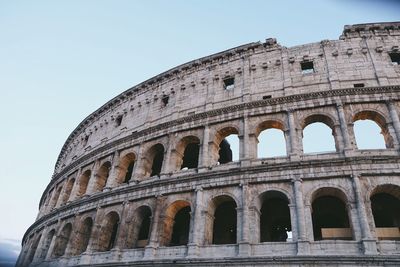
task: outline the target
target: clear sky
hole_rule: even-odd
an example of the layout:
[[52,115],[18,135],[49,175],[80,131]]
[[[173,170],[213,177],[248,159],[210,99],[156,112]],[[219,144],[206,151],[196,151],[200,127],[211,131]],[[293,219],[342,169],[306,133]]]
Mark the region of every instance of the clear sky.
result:
[[273,37],[281,44],[288,47],[328,39],[338,39],[345,24],[400,20],[400,6],[397,1],[326,0],[302,1],[237,1],[233,0],[129,1],[74,0],[62,1],[0,1],[0,112],[1,116],[0,149],[0,180],[0,239],[21,239],[27,227],[33,223],[37,214],[40,197],[51,177],[56,159],[64,142],[73,129],[88,115],[110,99],[128,88],[170,68],[194,59],[247,43]]

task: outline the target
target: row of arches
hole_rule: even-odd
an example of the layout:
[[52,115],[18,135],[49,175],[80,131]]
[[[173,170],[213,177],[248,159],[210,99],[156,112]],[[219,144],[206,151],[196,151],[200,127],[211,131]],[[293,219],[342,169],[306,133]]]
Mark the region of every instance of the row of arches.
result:
[[[238,244],[238,235],[242,213],[240,204],[236,198],[228,194],[222,194],[212,198],[204,208],[198,207],[189,198],[175,199],[172,203],[158,204],[145,204],[134,208],[132,215],[125,218],[127,213],[122,211],[130,208],[115,208],[107,209],[103,215],[94,214],[88,215],[81,215],[73,220],[66,221],[58,231],[52,227],[45,233],[32,238],[25,262],[31,262],[36,254],[39,260],[64,256],[76,256],[86,252],[96,251],[101,252],[108,251],[114,248],[124,249],[141,248],[146,247],[151,241],[157,242],[159,246],[183,246],[196,241],[193,237],[194,233],[193,227],[196,211],[201,214],[201,222],[197,222],[204,227],[200,235],[204,235],[199,245],[222,244]],[[350,209],[349,199],[341,189],[333,187],[322,187],[312,193],[311,204],[311,211],[312,225],[307,226],[312,230],[314,241],[334,239],[354,240],[354,219]],[[293,221],[293,210],[289,208],[294,205],[284,192],[275,190],[267,190],[259,195],[249,209],[253,220],[252,227],[256,236],[256,242],[287,242],[293,240],[292,229],[297,224]],[[400,240],[400,235],[387,236],[379,234],[379,229],[396,229],[399,233],[400,223],[400,186],[390,185],[381,185],[372,191],[370,198],[371,207],[377,239],[389,239]]]
[[[244,140],[237,127],[227,126],[217,130],[215,136],[207,144],[207,149],[203,147],[199,137],[193,134],[181,138],[169,153],[165,148],[165,144],[157,143],[143,148],[139,162],[137,152],[130,152],[105,161],[95,169],[86,169],[76,178],[70,178],[65,184],[49,192],[45,206],[50,210],[84,195],[102,191],[107,187],[109,188],[128,183],[133,180],[137,182],[147,177],[158,176],[164,171],[176,171],[196,168],[200,165],[217,164],[223,164],[238,160]],[[339,152],[343,138],[338,132],[340,130],[331,117],[325,114],[314,114],[305,118],[300,128],[303,139],[303,144],[311,144],[311,150],[307,150],[303,152],[317,152],[312,150],[313,144],[319,147],[318,153],[328,150]],[[295,140],[291,140],[290,131],[281,121],[265,121],[258,124],[255,131],[258,157],[262,158],[266,156],[285,156],[293,150]],[[382,115],[374,111],[364,111],[356,113],[354,117],[356,137],[365,135],[370,148],[394,148],[393,139],[388,129],[388,124]],[[358,129],[357,124],[367,122],[368,126]],[[380,145],[376,146],[377,142],[372,142],[372,140],[381,140]],[[315,130],[316,135],[309,132]],[[320,139],[323,144],[317,144]],[[369,148],[367,143],[363,148]],[[375,133],[375,138],[371,133]]]

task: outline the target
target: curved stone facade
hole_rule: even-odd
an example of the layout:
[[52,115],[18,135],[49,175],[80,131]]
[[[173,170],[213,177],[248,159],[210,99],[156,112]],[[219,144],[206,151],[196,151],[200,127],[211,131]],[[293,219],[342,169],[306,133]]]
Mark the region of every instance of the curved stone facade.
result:
[[[68,137],[57,160],[53,177],[43,194],[37,219],[24,236],[17,266],[140,266],[166,265],[233,266],[315,266],[321,264],[332,266],[400,266],[400,119],[400,22],[346,26],[339,39],[287,48],[280,45],[274,39],[248,44],[186,63],[150,79],[118,95],[86,118]],[[328,153],[303,154],[302,135],[304,127],[319,121],[331,128],[336,150]],[[353,125],[357,120],[373,120],[381,129],[386,149],[358,150]],[[257,158],[258,135],[265,129],[280,129],[286,141],[286,156]],[[233,161],[225,138],[233,133],[239,140],[239,159]]]

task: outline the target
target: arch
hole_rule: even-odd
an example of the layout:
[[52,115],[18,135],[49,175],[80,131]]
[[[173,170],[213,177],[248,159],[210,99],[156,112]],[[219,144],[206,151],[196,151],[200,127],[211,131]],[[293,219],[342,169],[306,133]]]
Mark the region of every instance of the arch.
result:
[[42,236],[40,233],[34,240],[29,250],[29,253],[27,259],[26,264],[23,265],[28,265],[32,262],[37,250],[40,240]]
[[189,202],[184,200],[178,200],[169,205],[165,212],[163,223],[163,230],[160,244],[164,246],[172,246],[187,245],[189,237],[190,219],[191,206]]
[[128,231],[127,237],[126,248],[140,248],[144,247],[148,244],[150,232],[151,220],[152,216],[152,212],[149,206],[144,205],[137,208],[134,212],[132,221]]
[[66,203],[69,200],[70,196],[71,193],[75,182],[75,178],[70,178],[72,179],[69,179],[65,186],[65,187],[62,199],[62,204]]
[[93,225],[93,219],[90,217],[86,217],[86,218],[82,220],[78,227],[75,238],[74,239],[74,246],[72,246],[71,253],[73,255],[79,255],[86,251],[88,245],[91,237]]
[[62,186],[59,186],[54,193],[54,195],[52,199],[51,206],[51,208],[55,208],[57,205],[58,200],[60,196],[62,190]]
[[400,240],[400,186],[388,184],[383,184],[385,185],[380,185],[375,188],[370,196],[372,214],[374,219],[375,227],[375,232],[378,239]]
[[106,185],[110,172],[111,166],[111,162],[107,161],[101,165],[96,174],[96,178],[94,186],[94,192],[102,191]]
[[56,258],[59,257],[63,256],[65,253],[66,248],[70,238],[72,230],[72,224],[70,223],[66,223],[68,224],[65,224],[60,233],[55,240],[55,243],[54,248],[52,254],[52,256]]
[[160,176],[160,175],[162,168],[164,157],[164,152],[165,150],[163,145],[159,143],[154,145],[147,151],[143,160],[144,173],[144,177],[148,177],[155,176],[155,175]]
[[210,202],[208,210],[208,219],[206,222],[206,242],[214,244],[235,244],[237,241],[237,210],[236,212],[237,205],[236,201],[230,196],[226,195],[221,195],[213,198]]
[[133,153],[128,153],[120,159],[118,166],[119,171],[117,175],[117,182],[118,184],[127,183],[131,180],[133,174],[133,170],[136,162],[136,155]]
[[286,137],[284,133],[284,126],[282,122],[269,120],[263,122],[258,125],[255,132],[258,140],[257,149],[257,157],[262,158],[278,156],[286,156],[287,154],[286,141]]
[[86,170],[80,177],[78,181],[78,189],[77,194],[79,198],[85,194],[86,194],[89,181],[91,175],[91,171],[90,170]]
[[[301,124],[303,140],[303,149],[304,153],[316,153],[334,151],[339,151],[339,142],[335,128],[335,120],[328,115],[322,114],[313,114],[306,117]],[[315,142],[319,140],[322,142]],[[331,133],[332,137],[328,134]]]
[[333,239],[349,240],[353,239],[352,231],[350,226],[349,213],[347,206],[348,201],[344,192],[339,189],[330,187],[324,187],[315,191],[312,196],[312,216],[314,240]]
[[238,129],[232,126],[228,126],[220,129],[216,132],[211,150],[210,150],[213,161],[220,164],[224,164],[232,161],[233,159],[232,151],[233,151],[239,154],[239,143],[231,148],[231,145],[227,139],[227,138],[232,137],[236,137],[238,140],[238,136],[239,132]]
[[260,207],[260,242],[286,242],[291,236],[291,220],[289,206],[289,201],[286,195],[279,191],[270,190],[263,193],[259,196]]
[[42,246],[40,257],[42,259],[46,259],[47,254],[54,236],[55,234],[55,229],[51,229],[53,230],[49,231],[47,235]]
[[[376,111],[369,110],[365,110],[356,113],[353,117],[354,128],[354,132],[356,139],[356,144],[357,142],[361,143],[361,138],[365,132],[371,133],[371,129],[370,131],[361,130],[365,127],[360,126],[357,122],[361,120],[365,120],[370,121],[376,124],[381,130],[380,134],[383,136],[384,143],[386,148],[394,148],[394,142],[393,138],[390,134],[387,123],[386,119],[383,115]],[[366,149],[372,148],[370,149],[379,148],[385,148],[382,146],[371,146],[366,145],[365,147],[360,147],[363,149],[368,148]],[[382,137],[375,135],[378,141]],[[373,129],[373,124],[369,126]],[[368,138],[369,140],[372,138]],[[374,136],[371,137],[374,138]]]
[[98,245],[97,250],[100,251],[108,251],[112,249],[115,245],[117,241],[117,237],[120,220],[120,218],[117,212],[113,211],[110,211],[105,217],[101,225],[101,228],[98,240]]
[[197,168],[198,166],[200,146],[200,139],[196,136],[190,135],[192,136],[187,136],[182,138],[177,144],[175,149],[173,152],[172,158],[175,170]]

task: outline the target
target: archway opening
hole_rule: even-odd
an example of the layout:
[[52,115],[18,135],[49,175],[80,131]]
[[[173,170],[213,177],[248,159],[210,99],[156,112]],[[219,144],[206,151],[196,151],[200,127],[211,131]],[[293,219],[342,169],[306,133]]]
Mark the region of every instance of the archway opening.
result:
[[64,191],[64,194],[62,198],[62,202],[63,204],[67,202],[69,199],[70,195],[72,191],[73,186],[75,182],[75,179],[73,178],[71,178],[66,185],[66,187]]
[[199,153],[200,143],[198,142],[194,143],[190,143],[186,146],[184,151],[183,158],[182,162],[181,169],[189,169],[196,168],[198,167],[198,163]]
[[46,259],[47,254],[54,236],[55,235],[55,231],[53,228],[47,235],[45,240],[44,241],[42,248],[41,254],[40,257],[42,259]]
[[115,212],[110,212],[106,217],[103,222],[99,239],[98,250],[101,251],[108,251],[112,249],[115,245],[117,240],[117,236],[119,224],[119,215]]
[[320,122],[313,122],[306,126],[303,130],[303,149],[304,153],[322,153],[327,152],[336,151],[335,139],[333,131],[327,124]]
[[75,244],[76,244],[75,248],[72,252],[73,255],[79,255],[86,251],[91,236],[93,225],[93,221],[91,217],[87,217],[82,223],[79,228],[79,230],[77,233]]
[[122,158],[119,163],[118,168],[119,166],[119,170],[117,180],[118,184],[127,183],[131,180],[133,173],[134,168],[136,159],[136,157],[134,153],[129,153],[123,157]]
[[152,146],[147,153],[145,159],[145,177],[152,176],[160,176],[160,175],[162,168],[164,157],[164,149],[163,145],[159,144],[155,144],[157,145]]
[[225,196],[218,197],[214,200],[215,212],[214,210],[213,233],[212,244],[235,244],[237,241],[237,218],[236,203],[231,197]]
[[358,149],[386,149],[386,146],[384,138],[382,134],[381,129],[378,124],[371,120],[365,119],[367,120],[359,120],[354,123],[354,132]]
[[[382,240],[383,239],[400,240],[400,234],[399,230],[400,226],[400,199],[392,195],[385,192],[381,192],[375,194],[371,196],[371,206],[375,224],[377,238]],[[400,193],[398,189],[396,193]]]
[[31,263],[36,253],[39,243],[39,242],[41,238],[41,233],[33,242],[31,247],[30,248],[27,260],[27,264]]
[[72,226],[71,223],[67,223],[62,229],[61,233],[57,236],[55,243],[55,245],[53,251],[53,257],[57,258],[63,256],[65,253],[66,248],[68,244],[72,230]]
[[312,218],[313,224],[314,240],[323,240],[332,239],[351,240],[352,236],[351,230],[349,224],[348,213],[345,204],[342,200],[334,196],[326,195],[318,197],[313,201],[312,206]]
[[190,218],[190,214],[191,210],[190,206],[186,206],[178,211],[175,216],[174,219],[173,229],[172,231],[171,240],[169,246],[174,246],[187,245],[189,236]]
[[262,130],[258,136],[257,153],[257,157],[260,158],[274,157],[283,156],[287,156],[286,147],[286,142],[283,130],[272,128]]
[[163,224],[163,229],[161,238],[160,243],[163,246],[174,246],[185,245],[188,243],[190,222],[190,214],[191,210],[189,202],[182,200],[178,200],[173,203],[166,209]]
[[137,248],[141,248],[146,246],[148,243],[150,232],[151,219],[152,213],[149,207],[147,206],[141,206],[135,211],[134,218],[132,234],[132,241],[133,239],[132,245],[128,245],[128,246],[132,246]]
[[220,142],[219,147],[219,156],[218,163],[221,164],[229,163],[230,162],[239,160],[239,138],[237,134],[231,134],[227,136]]
[[367,110],[356,113],[353,118],[354,127],[354,132],[356,140],[357,146],[360,149],[378,149],[393,148],[394,146],[393,139],[389,132],[388,126],[384,117],[376,111]]
[[87,189],[87,188],[91,174],[91,172],[90,170],[86,170],[81,176],[79,179],[78,190],[78,195],[79,197],[84,195],[86,193]]
[[263,194],[261,198],[262,203],[260,213],[260,242],[286,242],[291,236],[291,223],[290,216],[289,203],[286,197],[282,193],[275,191],[271,191]]
[[106,186],[110,171],[111,167],[111,162],[107,161],[108,162],[103,163],[99,169],[96,175],[95,191],[102,191],[104,188]]

